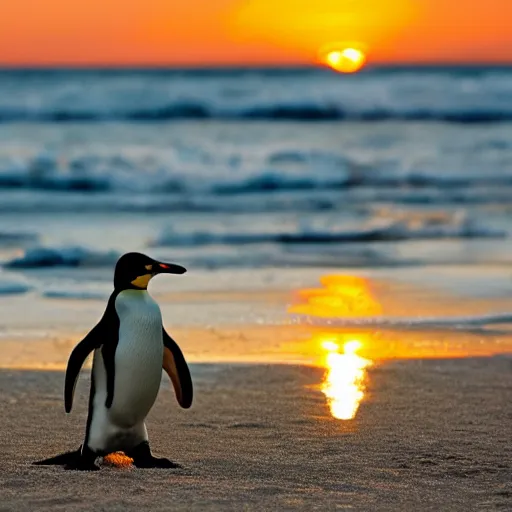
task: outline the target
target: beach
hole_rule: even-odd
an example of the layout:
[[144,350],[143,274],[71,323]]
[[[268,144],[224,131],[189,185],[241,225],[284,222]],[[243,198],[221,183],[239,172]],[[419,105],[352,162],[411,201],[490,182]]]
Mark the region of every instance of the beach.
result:
[[87,407],[87,375],[81,378],[74,413],[67,418],[62,407],[62,372],[1,370],[0,374],[2,414],[0,420],[1,510],[272,510],[508,510],[512,505],[512,456],[510,444],[512,363],[509,357],[432,360],[405,360],[375,366],[368,370],[367,394],[354,421],[345,422],[334,419],[318,386],[324,372],[318,368],[288,365],[199,364],[191,366],[196,389],[196,401],[191,411],[180,411],[166,382],[148,419],[149,432],[155,454],[169,457],[183,465],[183,470],[140,470],[129,468],[102,468],[99,473],[68,472],[59,467],[30,466],[31,461],[77,447],[82,438]]

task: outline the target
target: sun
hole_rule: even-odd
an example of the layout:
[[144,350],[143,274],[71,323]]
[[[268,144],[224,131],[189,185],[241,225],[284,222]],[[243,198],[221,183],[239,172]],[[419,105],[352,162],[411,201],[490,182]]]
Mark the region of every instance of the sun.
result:
[[331,49],[322,51],[320,57],[322,62],[334,70],[343,73],[354,73],[362,69],[366,61],[366,55],[362,50],[352,47],[338,48],[332,49],[332,46]]

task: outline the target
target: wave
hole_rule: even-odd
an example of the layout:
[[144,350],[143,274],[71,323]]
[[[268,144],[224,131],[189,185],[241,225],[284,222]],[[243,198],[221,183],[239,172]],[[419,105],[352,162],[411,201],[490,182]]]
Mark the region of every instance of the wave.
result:
[[100,267],[113,266],[120,255],[116,251],[102,252],[98,252],[82,247],[65,247],[61,248],[39,247],[35,247],[26,250],[23,256],[8,261],[3,264],[4,268],[15,269],[28,269],[54,267]]
[[231,195],[251,193],[278,191],[321,190],[329,190],[346,188],[350,183],[349,178],[345,176],[329,178],[318,176],[289,176],[273,172],[262,172],[259,175],[230,183],[218,184],[213,184],[209,192],[220,195]]
[[[0,213],[12,214],[17,213],[106,213],[156,214],[165,213],[233,214],[254,214],[317,213],[344,212],[345,201],[355,205],[356,212],[365,214],[374,209],[375,205],[388,204],[404,207],[471,208],[475,205],[492,205],[496,211],[506,212],[509,208],[512,191],[506,186],[494,192],[475,189],[450,193],[432,191],[374,190],[351,191],[325,190],[317,190],[314,194],[307,190],[284,190],[265,195],[259,194],[234,195],[221,197],[209,194],[188,195],[184,197],[152,194],[127,194],[113,193],[83,194],[75,192],[54,192],[47,194],[35,190],[25,195],[22,191],[12,192],[0,192]],[[18,241],[6,242],[5,246],[25,246],[32,242],[27,237],[26,242]],[[0,238],[0,247],[4,244]]]
[[33,243],[38,241],[39,237],[37,233],[17,232],[0,232],[0,247],[11,247],[22,246]]
[[92,123],[111,121],[130,122],[158,122],[178,120],[196,120],[213,119],[229,121],[243,120],[248,121],[300,121],[304,122],[321,121],[381,122],[388,121],[424,121],[472,124],[506,122],[512,121],[512,110],[500,108],[492,109],[480,109],[472,107],[465,110],[449,109],[429,109],[417,108],[407,109],[375,108],[355,110],[329,105],[306,103],[291,105],[287,103],[238,108],[229,110],[220,109],[198,102],[177,102],[142,109],[135,107],[129,109],[114,111],[106,109],[77,110],[72,107],[45,110],[15,109],[0,108],[0,123],[17,122],[34,122],[67,123],[85,122]]
[[[137,193],[169,194],[202,192],[214,195],[231,195],[274,191],[323,190],[342,189],[347,187],[350,183],[348,179],[343,176],[339,178],[326,178],[311,176],[291,176],[271,171],[264,171],[244,179],[236,179],[219,183],[202,180],[194,182],[187,177],[173,177],[171,170],[168,177],[159,177],[145,176],[141,173],[133,172],[132,183],[141,183],[140,189],[132,192]],[[53,169],[41,174],[34,174],[32,164],[28,163],[26,167],[12,173],[0,173],[0,189],[25,189],[47,191],[64,191],[88,193],[93,193],[119,191],[127,191],[126,183],[112,170],[108,175],[100,176],[92,169],[76,176],[67,169]]]
[[[336,152],[293,149],[271,151],[262,157],[258,169],[239,169],[239,162],[243,155],[232,153],[222,156],[217,153],[205,153],[199,146],[181,160],[174,155],[158,157],[134,154],[127,151],[107,156],[92,154],[70,157],[61,154],[44,151],[29,158],[15,154],[10,160],[0,161],[0,190],[29,190],[78,193],[98,196],[102,193],[129,193],[130,197],[140,198],[153,196],[168,197],[167,201],[186,203],[203,202],[205,197],[267,194],[299,191],[370,193],[367,189],[375,189],[372,194],[380,193],[389,196],[426,202],[439,200],[467,202],[477,202],[482,198],[499,199],[502,187],[512,187],[512,174],[508,172],[440,172],[402,169],[400,162],[378,162],[362,165]],[[216,162],[220,157],[219,172],[205,173],[210,161]],[[187,172],[187,158],[200,161],[199,166]],[[151,169],[147,170],[148,159],[152,159]]]
[[51,289],[42,291],[42,296],[47,298],[60,299],[92,300],[101,300],[108,299],[110,293],[103,293],[99,291],[78,290],[66,289]]
[[384,242],[410,240],[486,238],[503,238],[507,234],[503,231],[490,229],[476,224],[470,219],[463,216],[421,217],[408,214],[403,215],[411,215],[409,220],[404,219],[385,221],[376,226],[369,225],[356,229],[339,230],[329,229],[313,229],[306,226],[297,228],[296,231],[215,233],[199,231],[188,233],[177,232],[171,229],[165,230],[149,244],[155,246],[203,246],[220,244],[229,245],[240,245],[273,243],[290,245],[295,244],[321,244],[371,242]]
[[282,105],[255,108],[240,112],[234,119],[275,120],[314,121],[358,121],[362,122],[395,121],[434,121],[466,124],[503,122],[512,121],[512,111],[500,110],[479,110],[472,109],[461,111],[417,109],[403,110],[380,109],[380,108],[356,111],[351,111],[333,107],[326,107],[312,104],[294,106]]
[[455,328],[460,327],[474,327],[499,324],[507,324],[512,323],[512,313],[501,313],[499,314],[490,314],[478,316],[428,317],[411,318],[389,317],[335,318],[322,318],[303,315],[292,315],[291,320],[295,323],[305,323],[309,325],[337,327],[365,327],[396,328],[419,327],[442,328],[451,327]]
[[24,281],[18,279],[12,278],[2,275],[2,279],[0,281],[0,296],[4,295],[23,294],[33,289],[34,287]]

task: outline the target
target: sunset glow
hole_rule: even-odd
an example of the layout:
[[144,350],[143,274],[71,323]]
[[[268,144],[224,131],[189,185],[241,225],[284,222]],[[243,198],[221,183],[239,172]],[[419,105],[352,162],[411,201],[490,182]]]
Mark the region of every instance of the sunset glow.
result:
[[[508,0],[493,0],[472,3],[469,9],[456,0],[372,0],[360,1],[318,0],[312,3],[306,0],[220,0],[216,2],[201,0],[179,3],[162,0],[91,0],[84,2],[19,0],[15,2],[4,2],[0,19],[0,63],[6,65],[127,64],[211,65],[314,64],[317,60],[318,49],[341,36],[365,44],[368,63],[463,62],[512,62],[512,32],[509,27],[512,11],[512,3]],[[333,54],[328,61],[337,61],[339,56]]]

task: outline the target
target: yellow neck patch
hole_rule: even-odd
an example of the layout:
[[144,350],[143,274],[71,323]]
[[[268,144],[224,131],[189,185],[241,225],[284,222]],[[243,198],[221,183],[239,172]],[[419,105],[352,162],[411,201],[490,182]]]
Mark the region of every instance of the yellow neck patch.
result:
[[138,276],[135,280],[131,281],[131,284],[141,289],[147,289],[148,284],[151,279],[153,276],[153,274],[144,274],[146,275]]

